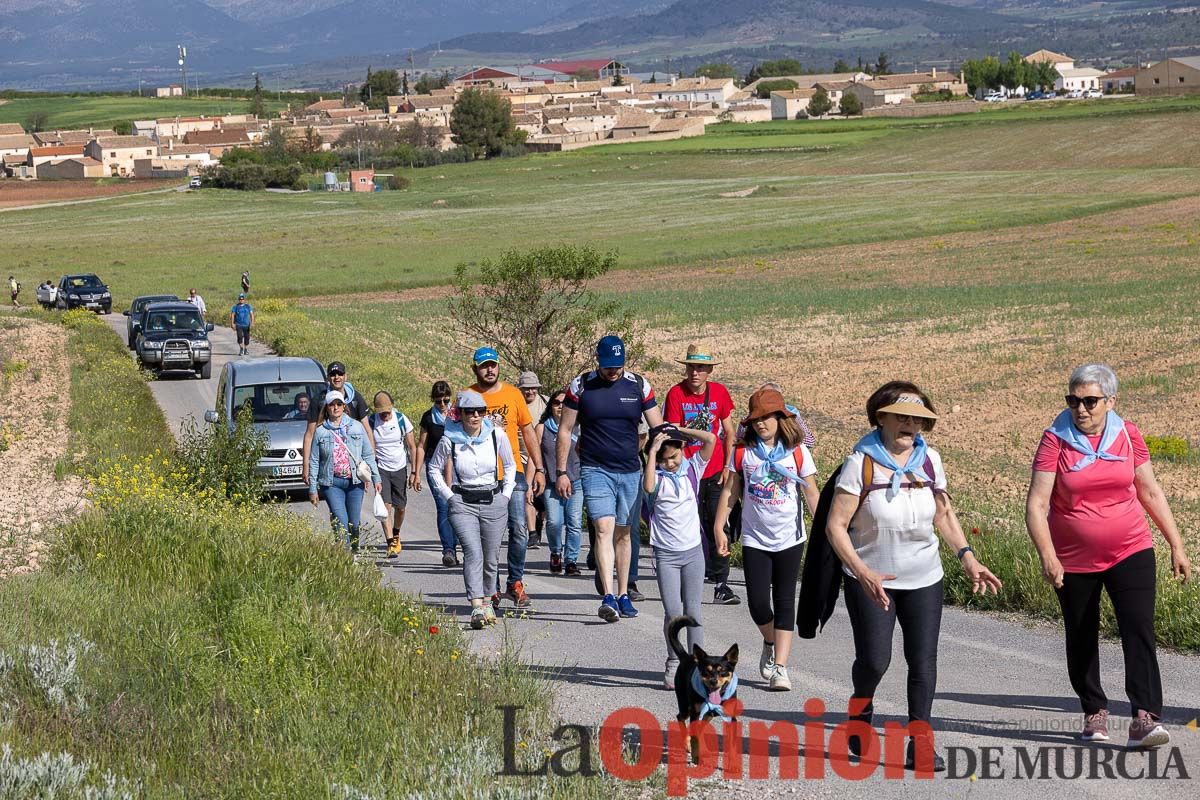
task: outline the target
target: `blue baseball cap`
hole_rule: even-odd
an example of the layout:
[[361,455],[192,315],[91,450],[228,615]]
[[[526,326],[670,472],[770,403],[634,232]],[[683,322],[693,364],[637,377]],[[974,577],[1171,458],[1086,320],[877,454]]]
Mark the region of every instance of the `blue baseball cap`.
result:
[[477,349],[473,355],[473,365],[478,366],[490,362],[499,363],[499,357],[498,353],[494,348],[485,346]]
[[623,340],[615,335],[607,335],[598,342],[596,353],[598,364],[601,368],[610,368],[621,367],[625,365],[625,346]]

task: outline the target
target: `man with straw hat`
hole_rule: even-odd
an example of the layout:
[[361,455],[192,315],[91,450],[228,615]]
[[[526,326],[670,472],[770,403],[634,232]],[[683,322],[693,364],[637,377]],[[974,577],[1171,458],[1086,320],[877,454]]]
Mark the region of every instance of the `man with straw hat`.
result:
[[[729,556],[718,555],[713,529],[718,501],[728,473],[726,469],[727,456],[734,449],[737,424],[732,418],[734,404],[724,384],[711,380],[712,369],[719,364],[706,346],[690,343],[684,359],[676,361],[684,366],[686,377],[667,392],[663,415],[666,421],[687,429],[708,431],[717,437],[716,448],[701,479],[697,495],[705,557],[705,578],[715,584],[714,603],[734,605],[741,603],[740,599],[727,585],[729,573]],[[701,445],[698,441],[689,441],[684,449],[685,460],[695,454]]]

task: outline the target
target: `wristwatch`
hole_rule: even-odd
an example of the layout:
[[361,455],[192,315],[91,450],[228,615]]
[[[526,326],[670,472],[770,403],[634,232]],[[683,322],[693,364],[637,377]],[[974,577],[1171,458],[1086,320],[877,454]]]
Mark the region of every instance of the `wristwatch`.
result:
[[973,548],[968,545],[958,550],[957,555],[958,559],[960,560],[964,557],[967,552],[974,553]]
[[535,469],[536,474],[537,473],[545,473],[548,471],[543,467],[539,467]]
[[569,476],[568,471],[564,470],[556,470],[556,478],[560,478],[565,476]]

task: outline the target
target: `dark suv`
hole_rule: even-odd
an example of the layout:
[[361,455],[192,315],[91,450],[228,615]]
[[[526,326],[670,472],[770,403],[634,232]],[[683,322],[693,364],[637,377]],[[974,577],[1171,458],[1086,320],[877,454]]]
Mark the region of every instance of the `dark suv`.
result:
[[213,329],[212,323],[206,323],[195,306],[186,302],[161,302],[147,305],[143,310],[136,342],[137,357],[141,364],[157,373],[168,371],[193,371],[199,378],[208,379],[211,375],[211,349],[207,334]]
[[60,280],[56,295],[56,307],[62,310],[84,308],[106,314],[111,313],[112,299],[111,292],[101,279],[94,274],[77,274],[63,276]]

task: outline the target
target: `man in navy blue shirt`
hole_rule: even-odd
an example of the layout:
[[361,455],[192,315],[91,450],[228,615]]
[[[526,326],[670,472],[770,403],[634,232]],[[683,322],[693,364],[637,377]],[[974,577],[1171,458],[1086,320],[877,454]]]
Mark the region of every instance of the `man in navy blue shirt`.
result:
[[[661,424],[662,419],[649,383],[641,376],[624,369],[626,355],[623,340],[610,334],[599,341],[596,354],[598,369],[577,377],[569,384],[559,428],[570,431],[578,423],[580,432],[578,451],[581,468],[580,477],[589,519],[594,520],[596,528],[595,555],[604,597],[597,614],[607,622],[616,622],[621,616],[633,617],[638,614],[627,593],[631,556],[631,526],[627,523],[637,499],[641,475],[638,429],[643,414],[651,427]],[[556,448],[556,488],[561,497],[570,497],[573,489],[566,468],[571,442],[570,437],[561,437]],[[610,581],[615,560],[617,575],[616,587]]]

